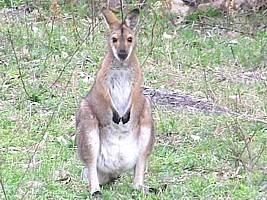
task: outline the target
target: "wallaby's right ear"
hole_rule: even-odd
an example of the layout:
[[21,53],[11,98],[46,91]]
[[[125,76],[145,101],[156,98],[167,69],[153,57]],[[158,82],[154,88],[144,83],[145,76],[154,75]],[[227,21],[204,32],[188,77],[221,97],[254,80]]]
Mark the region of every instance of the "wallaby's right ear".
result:
[[136,27],[138,23],[140,16],[140,14],[139,9],[135,9],[133,10],[127,15],[125,19],[125,23],[130,29],[134,30]]
[[104,17],[109,29],[111,30],[116,26],[117,26],[121,23],[117,18],[114,13],[107,8],[105,7],[102,8],[102,13]]

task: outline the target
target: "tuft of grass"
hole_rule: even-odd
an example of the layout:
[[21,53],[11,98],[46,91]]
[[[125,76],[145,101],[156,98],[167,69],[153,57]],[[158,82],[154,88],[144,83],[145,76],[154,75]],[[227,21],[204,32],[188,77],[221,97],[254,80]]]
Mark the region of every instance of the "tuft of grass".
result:
[[218,18],[222,16],[222,12],[219,10],[211,7],[209,8],[205,11],[197,10],[194,12],[186,16],[186,21],[187,19],[190,23],[191,22],[197,21],[204,17],[209,18]]

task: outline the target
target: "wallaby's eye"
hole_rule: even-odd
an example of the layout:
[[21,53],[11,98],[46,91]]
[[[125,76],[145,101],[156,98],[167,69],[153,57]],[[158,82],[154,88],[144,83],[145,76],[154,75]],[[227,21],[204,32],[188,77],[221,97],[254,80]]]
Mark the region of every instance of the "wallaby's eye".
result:
[[117,42],[117,38],[113,37],[112,38],[112,42],[115,43]]
[[133,39],[134,38],[130,37],[126,40],[130,43],[132,43]]

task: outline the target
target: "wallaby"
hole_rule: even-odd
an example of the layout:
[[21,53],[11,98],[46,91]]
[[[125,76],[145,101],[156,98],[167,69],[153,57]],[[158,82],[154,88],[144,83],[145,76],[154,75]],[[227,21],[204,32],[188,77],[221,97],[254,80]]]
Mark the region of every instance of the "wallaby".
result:
[[147,159],[152,150],[154,142],[154,124],[151,113],[150,101],[141,92],[141,86],[142,78],[140,64],[135,53],[136,43],[136,28],[139,18],[139,9],[132,10],[122,21],[116,18],[113,12],[106,8],[102,8],[102,13],[107,23],[110,33],[108,39],[108,51],[96,76],[95,82],[87,95],[81,103],[80,107],[76,115],[76,125],[77,129],[76,136],[79,156],[86,166],[83,172],[84,177],[88,177],[89,185],[89,189],[92,196],[100,195],[100,186],[117,178],[122,173],[134,169],[134,177],[132,185],[133,189],[146,189],[143,183],[144,172]]

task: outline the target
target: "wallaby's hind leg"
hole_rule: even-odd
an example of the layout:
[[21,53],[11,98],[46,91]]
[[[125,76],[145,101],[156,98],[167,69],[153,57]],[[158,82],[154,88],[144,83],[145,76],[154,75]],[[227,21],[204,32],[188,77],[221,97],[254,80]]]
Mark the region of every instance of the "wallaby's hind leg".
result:
[[98,176],[97,169],[97,160],[100,147],[99,131],[97,118],[94,115],[89,104],[85,101],[83,101],[81,105],[80,109],[77,114],[77,144],[79,155],[81,159],[85,164],[88,171],[88,175],[89,187],[91,194],[92,195],[98,194],[100,193],[100,189]]
[[151,152],[153,147],[154,141],[154,127],[153,120],[151,115],[151,111],[150,104],[149,100],[146,98],[144,103],[144,107],[140,120],[140,137],[139,135],[140,147],[141,151],[136,164],[134,174],[134,178],[132,186],[135,190],[136,189],[148,190],[148,187],[144,186],[143,179],[144,179],[144,175],[145,167],[147,159]]

